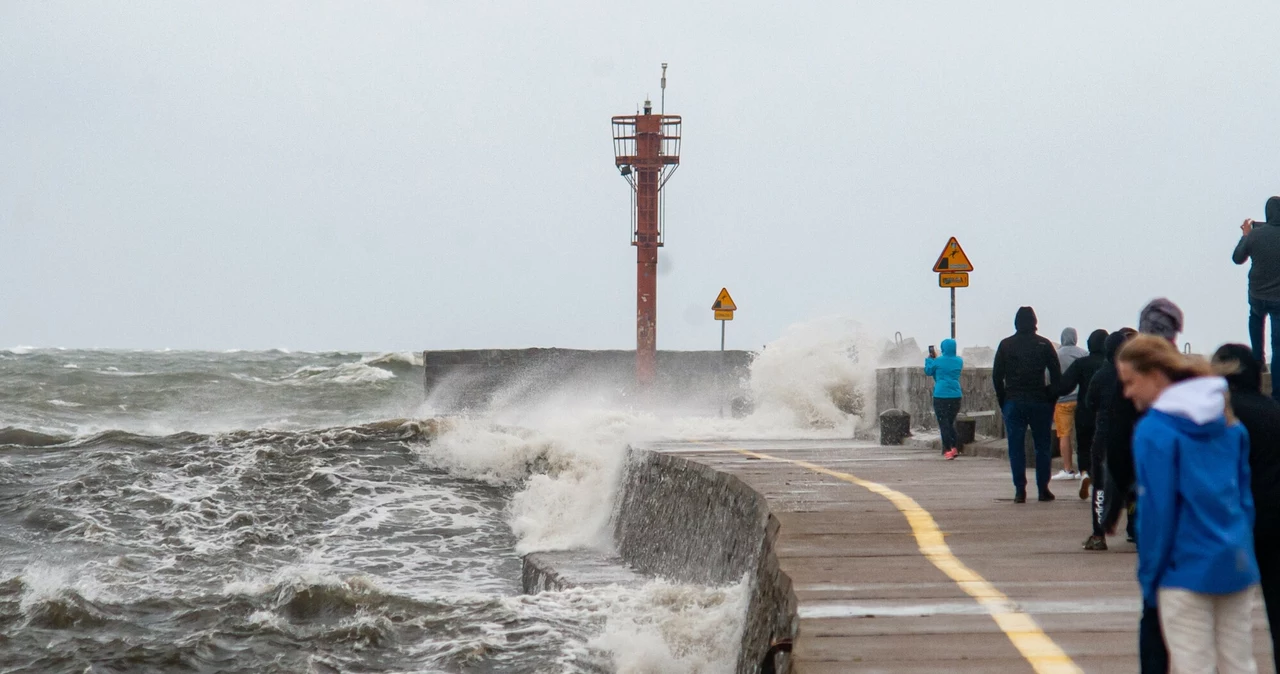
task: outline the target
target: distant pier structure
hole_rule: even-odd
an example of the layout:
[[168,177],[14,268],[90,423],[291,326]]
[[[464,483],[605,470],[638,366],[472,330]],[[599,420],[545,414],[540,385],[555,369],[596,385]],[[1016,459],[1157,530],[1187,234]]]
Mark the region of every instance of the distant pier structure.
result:
[[[631,244],[637,248],[637,329],[636,374],[638,383],[643,386],[652,385],[656,375],[657,326],[657,271],[658,251],[664,244],[662,189],[680,164],[681,116],[667,115],[661,108],[658,114],[653,113],[651,101],[645,100],[642,114],[612,117],[615,165],[632,188]],[[661,84],[664,106],[667,64],[663,63]]]

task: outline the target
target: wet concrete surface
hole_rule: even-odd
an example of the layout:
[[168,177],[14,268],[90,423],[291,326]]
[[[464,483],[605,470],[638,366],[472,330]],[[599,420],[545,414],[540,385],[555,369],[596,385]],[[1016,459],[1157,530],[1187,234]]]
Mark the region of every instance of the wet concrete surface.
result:
[[[1007,461],[967,457],[947,462],[931,450],[880,446],[854,441],[743,441],[668,443],[653,447],[729,472],[765,496],[781,527],[776,547],[781,569],[790,576],[799,604],[800,625],[791,670],[803,674],[853,672],[1028,672],[1034,669],[984,608],[922,554],[906,518],[889,500],[861,486],[794,464],[750,457],[734,450],[741,449],[813,464],[875,482],[910,496],[933,516],[954,556],[1014,601],[1083,672],[1138,672],[1137,638],[1140,598],[1135,576],[1136,549],[1121,536],[1110,538],[1108,552],[1085,552],[1080,545],[1090,532],[1088,504],[1077,496],[1078,482],[1053,482],[1057,502],[1037,503],[1033,485],[1029,504],[1015,505]],[[1255,613],[1255,645],[1260,673],[1272,672],[1271,641],[1259,598]]]

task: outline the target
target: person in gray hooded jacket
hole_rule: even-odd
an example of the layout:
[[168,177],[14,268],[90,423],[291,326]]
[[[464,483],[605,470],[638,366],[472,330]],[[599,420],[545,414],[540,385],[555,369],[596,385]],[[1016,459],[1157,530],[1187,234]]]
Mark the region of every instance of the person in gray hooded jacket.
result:
[[[1072,448],[1072,433],[1074,428],[1078,401],[1079,389],[1074,389],[1057,400],[1054,413],[1054,423],[1057,434],[1063,467],[1061,471],[1053,476],[1052,480],[1064,480],[1079,479],[1080,475]],[[1057,351],[1061,371],[1066,372],[1073,362],[1081,358],[1087,356],[1088,352],[1077,345],[1078,333],[1074,328],[1069,327],[1063,330],[1061,337],[1062,345]]]
[[[1277,378],[1276,356],[1280,351],[1280,331],[1276,330],[1280,318],[1280,196],[1274,196],[1268,199],[1265,208],[1266,222],[1258,222],[1248,218],[1241,227],[1242,237],[1235,248],[1232,257],[1234,264],[1241,265],[1251,259],[1252,263],[1248,278],[1249,300],[1250,309],[1248,326],[1253,356],[1261,363],[1266,364],[1264,341],[1266,318],[1270,317],[1271,323],[1272,377]],[[1274,399],[1280,400],[1280,386],[1271,392]]]

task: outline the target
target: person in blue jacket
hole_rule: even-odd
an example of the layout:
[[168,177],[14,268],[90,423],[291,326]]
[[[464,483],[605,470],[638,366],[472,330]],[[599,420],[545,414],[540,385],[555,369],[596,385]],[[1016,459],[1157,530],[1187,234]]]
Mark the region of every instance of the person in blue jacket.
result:
[[1133,432],[1133,454],[1138,503],[1137,514],[1138,576],[1145,605],[1157,607],[1173,672],[1217,672],[1221,674],[1255,674],[1251,618],[1253,598],[1260,578],[1253,543],[1255,511],[1252,495],[1247,430],[1228,413],[1226,380],[1211,375],[1209,364],[1183,356],[1171,342],[1156,336],[1140,335],[1125,345],[1117,356],[1117,370],[1123,391],[1139,410],[1146,411]]
[[941,342],[941,356],[937,355],[930,346],[930,355],[925,362],[925,375],[935,379],[933,394],[933,404],[941,435],[943,456],[949,460],[955,459],[958,454],[958,446],[955,421],[961,407],[962,395],[960,377],[964,360],[956,355],[956,342],[952,339],[946,339]]

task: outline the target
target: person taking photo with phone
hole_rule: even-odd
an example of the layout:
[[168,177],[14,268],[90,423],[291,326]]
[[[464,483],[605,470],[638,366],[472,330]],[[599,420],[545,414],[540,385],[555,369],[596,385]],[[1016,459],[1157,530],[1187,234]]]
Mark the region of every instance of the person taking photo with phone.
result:
[[929,355],[924,364],[926,376],[934,378],[933,404],[941,435],[943,456],[948,460],[954,460],[958,454],[958,446],[955,421],[961,407],[962,397],[960,378],[963,367],[963,359],[956,355],[956,342],[952,339],[946,339],[941,342],[942,352],[940,356],[933,346],[929,346]]
[[[1242,236],[1233,252],[1232,259],[1235,264],[1242,265],[1249,260],[1253,260],[1248,277],[1249,317],[1248,326],[1253,357],[1265,367],[1266,357],[1264,342],[1266,321],[1270,316],[1272,357],[1271,372],[1273,380],[1280,381],[1277,372],[1276,356],[1280,346],[1280,332],[1276,331],[1280,313],[1280,196],[1274,196],[1268,199],[1265,208],[1266,221],[1261,223],[1247,218],[1241,226]],[[1280,400],[1280,387],[1276,387],[1272,394],[1273,399]]]

